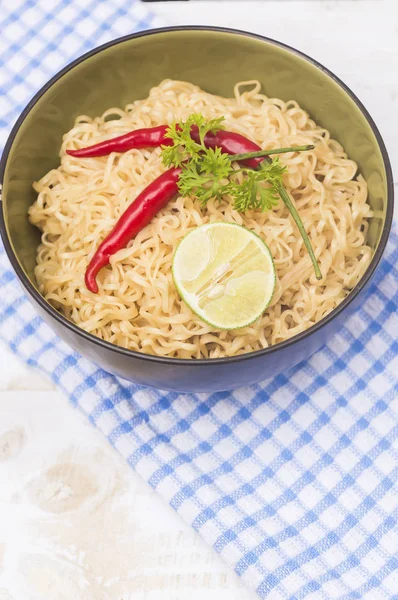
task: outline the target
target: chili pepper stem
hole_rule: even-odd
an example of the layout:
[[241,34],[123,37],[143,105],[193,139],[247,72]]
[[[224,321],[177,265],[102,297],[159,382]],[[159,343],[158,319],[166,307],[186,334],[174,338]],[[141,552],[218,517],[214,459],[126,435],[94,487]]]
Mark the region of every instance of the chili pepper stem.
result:
[[231,160],[236,161],[240,161],[247,160],[255,158],[259,158],[266,157],[269,155],[281,154],[285,153],[294,152],[309,151],[314,149],[316,147],[313,145],[305,145],[301,146],[297,146],[271,149],[267,150],[262,150],[254,152],[242,154],[236,154],[230,155]]

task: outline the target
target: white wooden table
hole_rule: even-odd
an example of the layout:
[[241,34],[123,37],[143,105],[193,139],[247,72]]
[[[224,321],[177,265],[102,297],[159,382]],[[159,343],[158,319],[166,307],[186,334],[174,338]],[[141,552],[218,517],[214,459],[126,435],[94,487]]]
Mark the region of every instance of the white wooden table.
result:
[[[230,568],[143,483],[106,442],[47,380],[24,366],[3,348],[0,375],[0,600],[164,600],[194,599],[245,600],[254,599],[254,594],[244,589]],[[221,25],[250,30],[290,44],[315,57],[342,78],[358,95],[374,117],[386,141],[394,168],[398,173],[398,3],[394,0],[267,0],[247,1],[198,0],[189,2],[155,3],[150,7],[168,23]]]

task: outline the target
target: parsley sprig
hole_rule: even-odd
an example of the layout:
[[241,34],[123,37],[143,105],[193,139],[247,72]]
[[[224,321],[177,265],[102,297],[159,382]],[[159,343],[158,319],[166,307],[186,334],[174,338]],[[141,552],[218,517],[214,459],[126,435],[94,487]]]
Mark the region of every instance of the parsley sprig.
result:
[[[312,261],[317,279],[321,279],[322,275],[311,244],[299,215],[283,184],[283,175],[287,168],[281,164],[278,157],[271,159],[269,155],[313,149],[313,146],[304,146],[261,151],[247,154],[231,155],[222,152],[221,148],[207,148],[204,141],[207,133],[216,133],[223,128],[224,117],[207,120],[200,114],[192,114],[184,123],[176,122],[170,125],[166,136],[173,141],[173,146],[162,146],[162,160],[166,167],[176,166],[183,168],[178,183],[181,195],[198,199],[203,207],[213,198],[220,201],[226,197],[232,198],[234,208],[241,213],[252,209],[266,211],[276,206],[281,198],[289,210],[301,234]],[[257,157],[265,157],[258,170],[235,166],[237,162]],[[191,134],[193,126],[198,129],[194,140]]]
[[270,210],[279,203],[279,197],[277,185],[281,180],[283,174],[287,169],[280,164],[277,158],[270,163],[266,163],[262,169],[258,171],[244,169],[245,177],[241,183],[233,181],[227,186],[227,191],[234,199],[234,208],[240,212],[244,212],[249,209],[257,209],[263,211]]
[[[173,146],[162,146],[162,154],[163,162],[167,167],[176,166],[180,166],[187,160],[194,163],[202,161],[208,150],[204,144],[204,139],[207,133],[217,133],[222,127],[223,117],[214,119],[208,121],[200,114],[196,113],[189,116],[185,123],[175,122],[170,125],[165,136],[173,141]],[[196,142],[191,136],[191,130],[193,126],[198,127],[200,143]]]
[[[184,166],[179,183],[179,190],[183,196],[197,198],[204,207],[210,199],[221,200],[225,195],[233,198],[234,208],[242,213],[250,209],[269,210],[276,205],[279,199],[276,183],[281,180],[282,176],[286,169],[277,158],[260,171],[256,171],[246,168],[235,169],[233,165],[233,156],[223,153],[220,148],[206,148],[204,140],[207,133],[217,133],[223,126],[224,117],[207,121],[201,114],[192,114],[185,123],[173,123],[165,135],[173,141],[173,146],[162,146],[162,153],[163,162],[167,167],[176,166]],[[191,130],[194,125],[198,128],[199,142],[191,138]],[[238,173],[244,173],[244,180],[239,182]]]

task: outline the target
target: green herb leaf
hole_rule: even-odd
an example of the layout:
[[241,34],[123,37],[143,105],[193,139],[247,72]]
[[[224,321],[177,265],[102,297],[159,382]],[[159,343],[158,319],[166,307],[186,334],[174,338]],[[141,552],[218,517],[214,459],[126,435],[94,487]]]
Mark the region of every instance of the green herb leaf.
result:
[[198,114],[194,114],[189,117],[187,123],[191,122],[191,126],[195,125],[198,127],[201,146],[205,149],[204,139],[207,133],[216,133],[223,128],[224,117],[215,118],[208,121],[202,115]]
[[[223,117],[207,120],[200,114],[195,113],[189,116],[185,123],[175,122],[170,125],[165,136],[173,141],[173,146],[162,146],[162,157],[164,165],[168,167],[175,166],[180,166],[185,160],[196,161],[200,160],[201,153],[208,151],[204,144],[204,139],[207,133],[215,133],[222,128]],[[199,133],[200,143],[195,142],[191,136],[191,130],[193,126],[197,126]]]
[[203,206],[215,195],[217,194],[218,190],[216,183],[213,178],[200,173],[198,171],[197,165],[194,163],[187,163],[184,167],[180,176],[179,184],[178,184],[181,195],[187,197],[193,197],[198,199]]
[[221,148],[207,148],[201,157],[200,161],[197,163],[200,173],[206,173],[213,176],[215,178],[222,179],[227,178],[234,172],[231,166],[230,156],[222,152]]
[[[220,201],[227,195],[232,196],[234,203],[234,208],[240,212],[255,209],[263,211],[269,210],[279,202],[279,195],[277,186],[282,180],[282,176],[286,169],[281,165],[277,159],[263,170],[257,171],[246,169],[235,171],[232,166],[230,160],[217,162],[218,150],[212,150],[200,163],[194,162],[185,164],[180,177],[179,188],[182,195],[198,199],[203,207],[212,197]],[[242,182],[236,180],[239,172],[245,172],[245,177]],[[220,154],[225,159],[226,155]]]
[[227,186],[225,191],[234,198],[234,208],[240,212],[244,212],[248,210],[255,209],[263,211],[271,210],[273,206],[277,205],[279,198],[277,184],[282,181],[283,173],[287,170],[284,166],[280,164],[279,160],[275,159],[262,170],[256,171],[245,169],[241,169],[245,174],[245,179],[240,183],[233,181]]
[[180,176],[179,185],[179,189],[182,195],[188,197],[193,197],[199,200],[202,206],[205,206],[208,201],[212,198],[223,199],[225,184],[222,183],[228,175],[230,170],[230,161],[217,161],[218,148],[217,150],[212,150],[206,155],[201,163],[195,162],[189,162],[185,164]]

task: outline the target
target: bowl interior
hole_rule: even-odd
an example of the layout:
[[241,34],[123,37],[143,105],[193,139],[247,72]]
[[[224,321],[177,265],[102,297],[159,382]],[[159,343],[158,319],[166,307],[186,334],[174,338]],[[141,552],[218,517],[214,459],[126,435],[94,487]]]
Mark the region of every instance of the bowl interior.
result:
[[124,40],[110,45],[80,61],[53,81],[22,117],[7,157],[3,177],[3,212],[9,239],[19,263],[32,283],[36,285],[33,273],[39,232],[28,223],[27,210],[36,197],[31,184],[60,163],[58,156],[62,135],[71,128],[75,117],[80,114],[98,115],[111,106],[123,106],[133,100],[146,97],[151,87],[166,78],[186,80],[199,85],[209,92],[231,97],[234,84],[240,80],[259,79],[267,95],[285,100],[294,99],[321,125],[330,130],[332,136],[343,145],[351,158],[356,161],[369,186],[369,202],[377,212],[369,229],[369,242],[375,249],[379,241],[386,215],[387,203],[387,175],[382,155],[376,135],[356,102],[329,74],[299,54],[273,42],[235,32],[200,29],[186,30],[165,30]]

